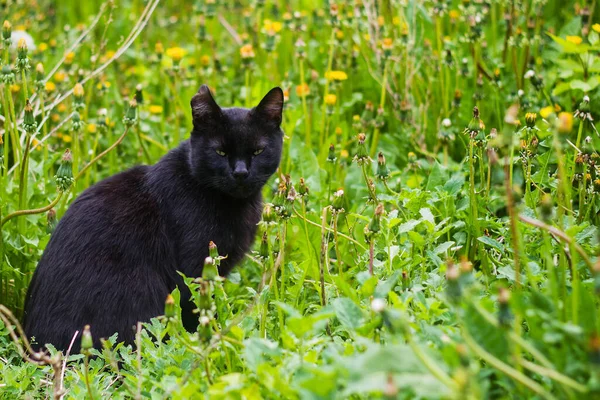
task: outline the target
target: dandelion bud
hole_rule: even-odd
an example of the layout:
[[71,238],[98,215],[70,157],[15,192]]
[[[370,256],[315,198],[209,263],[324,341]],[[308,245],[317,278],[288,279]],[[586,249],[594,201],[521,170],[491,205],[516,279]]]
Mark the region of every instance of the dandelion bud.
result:
[[204,267],[202,273],[202,278],[207,281],[211,281],[215,280],[218,276],[218,269],[216,263],[215,258],[209,256],[205,258],[204,263]]
[[155,45],[155,52],[160,60],[161,59],[163,54],[164,54],[164,47],[161,42],[156,42]]
[[93,341],[89,325],[85,325],[82,335],[81,344],[81,352],[84,354],[89,354],[90,350],[93,348]]
[[328,158],[327,156],[327,161],[333,163],[337,160],[337,158],[335,154],[335,146],[332,144],[330,144],[329,149]]
[[269,257],[269,249],[268,236],[266,230],[263,234],[259,250],[259,258],[263,260],[267,260]]
[[387,167],[385,158],[382,152],[379,152],[378,157],[378,162],[376,174],[378,179],[384,181],[388,180],[389,174],[389,170]]
[[62,157],[62,161],[59,167],[55,176],[55,180],[59,191],[66,192],[74,182],[72,167],[72,156],[71,152],[68,148]]
[[362,165],[371,161],[370,156],[369,158],[368,152],[365,145],[366,135],[363,133],[359,133],[357,137],[358,141],[358,148],[357,153],[354,158],[354,162],[355,161],[360,165]]
[[77,132],[84,126],[84,122],[81,119],[79,112],[75,111],[74,113],[73,111],[72,122],[72,130],[73,132]]
[[217,245],[212,241],[210,241],[209,244],[209,256],[213,258],[214,260],[218,260],[220,257],[218,252]]
[[537,115],[536,113],[527,113],[525,117],[526,125],[526,126],[530,128],[534,128],[536,123]]
[[53,208],[48,211],[47,216],[47,226],[46,230],[48,234],[51,234],[54,230],[57,224],[56,212],[54,208]]
[[409,289],[410,283],[410,279],[406,270],[403,270],[402,273],[402,290],[405,291]]
[[268,224],[272,224],[275,223],[275,218],[276,218],[273,204],[267,202],[264,206],[262,216],[264,222]]
[[3,25],[2,36],[5,41],[10,41],[12,32],[12,27],[11,23],[7,20],[5,20]]
[[73,90],[74,100],[74,106],[76,110],[80,110],[84,108],[85,106],[84,93],[84,89],[81,83],[77,83],[74,88]]
[[175,303],[174,299],[171,294],[169,294],[166,299],[165,304],[165,317],[170,320],[174,319],[176,315],[175,314]]
[[333,194],[333,198],[332,211],[335,213],[339,213],[344,212],[344,191],[343,189],[339,189]]
[[143,100],[144,100],[143,96],[143,92],[142,90],[143,88],[141,84],[138,84],[136,87],[135,99],[138,105],[139,104],[143,104]]
[[579,105],[577,110],[575,112],[573,117],[578,118],[582,120],[586,120],[593,121],[593,119],[590,112],[590,106],[589,104],[590,100],[588,95],[584,96],[582,101]]
[[304,178],[300,178],[299,182],[298,191],[298,196],[300,196],[302,198],[306,197],[308,195],[309,191],[309,189],[305,182]]
[[26,132],[30,134],[34,132],[36,130],[37,126],[34,115],[33,114],[33,109],[29,101],[29,99],[27,99],[24,111],[24,119],[22,125],[23,128]]
[[508,289],[502,287],[499,290],[498,299],[499,305],[499,309],[498,320],[501,326],[508,326],[512,319],[512,315],[510,311],[509,305],[510,293]]
[[129,127],[133,125],[137,122],[137,103],[135,99],[132,99],[129,104],[129,106],[128,111],[127,111],[123,121],[125,125]]
[[452,302],[456,302],[460,299],[462,290],[460,286],[459,279],[460,274],[459,270],[453,262],[449,261],[447,266],[446,275],[447,285],[446,289],[446,293],[448,297]]
[[374,236],[380,232],[381,228],[381,217],[384,211],[383,204],[379,203],[375,209],[374,215],[370,223],[365,229],[365,236],[367,241],[371,241]]
[[15,80],[15,76],[14,72],[12,68],[9,64],[5,64],[2,68],[0,72],[0,80],[4,83],[8,85],[9,85],[13,84]]

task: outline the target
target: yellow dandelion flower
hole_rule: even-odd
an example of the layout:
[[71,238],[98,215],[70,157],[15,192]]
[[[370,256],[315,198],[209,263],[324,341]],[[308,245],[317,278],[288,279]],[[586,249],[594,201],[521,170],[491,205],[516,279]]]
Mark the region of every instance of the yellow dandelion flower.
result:
[[200,60],[202,66],[206,67],[210,65],[210,57],[207,55],[203,55]]
[[240,49],[240,53],[241,57],[245,59],[250,58],[254,58],[255,54],[253,48],[254,47],[250,44],[245,44],[247,45],[243,45]]
[[68,65],[73,63],[75,57],[75,53],[74,52],[70,52],[66,54],[64,63]]
[[56,122],[60,121],[60,116],[58,114],[54,113],[51,116],[51,120],[56,123]]
[[87,131],[90,133],[96,133],[97,131],[97,125],[93,123],[91,123],[87,125]]
[[48,48],[48,44],[44,42],[43,42],[39,44],[38,49],[39,52],[43,52],[47,50]]
[[56,72],[54,76],[54,80],[58,83],[59,83],[63,82],[66,78],[66,74],[64,72],[60,71],[58,72]]
[[394,16],[392,20],[392,24],[396,26],[399,26],[401,22],[401,20],[398,16]]
[[186,52],[186,50],[180,47],[174,47],[172,48],[168,48],[166,51],[167,56],[170,57],[173,61],[178,62],[185,56]]
[[600,34],[600,24],[596,23],[597,24],[592,25],[592,29],[596,32],[599,32]]
[[42,143],[39,140],[34,138],[31,143],[32,145],[33,150],[39,150],[41,149],[41,145],[39,148],[38,146]]
[[343,31],[338,29],[335,34],[337,39],[340,40],[344,38],[344,33]]
[[577,36],[566,36],[566,41],[567,41],[576,45],[581,44],[583,40],[581,37]]
[[13,84],[10,86],[10,90],[12,93],[16,93],[20,91],[21,86],[17,84]]
[[329,94],[327,95],[326,95],[324,100],[327,105],[332,106],[336,104],[337,100],[337,96],[334,94]]
[[150,105],[149,108],[149,112],[152,114],[159,115],[157,114],[162,114],[163,110],[163,107],[159,105]]
[[364,36],[363,36],[365,41],[370,41],[371,38],[369,34],[364,34]]
[[57,111],[61,113],[65,112],[67,110],[67,106],[63,103],[62,103],[57,106]]
[[449,13],[450,18],[453,20],[455,20],[459,18],[460,14],[458,10],[451,10]]
[[277,22],[273,22],[271,27],[274,32],[278,33],[282,30],[283,26],[284,25],[280,22],[276,21]]
[[348,150],[344,149],[342,151],[341,149],[340,156],[341,158],[345,159],[349,157],[349,153]]
[[336,81],[343,81],[348,79],[348,77],[346,73],[342,71],[335,70],[333,71],[327,71],[325,74],[326,79]]
[[66,143],[71,143],[72,141],[72,137],[69,135],[63,135],[62,140]]
[[306,96],[310,94],[310,90],[309,86],[305,83],[302,85],[298,85],[296,88],[296,94],[300,97]]
[[83,97],[84,95],[84,89],[81,83],[77,83],[74,88],[73,91],[73,95],[76,97]]
[[558,115],[558,129],[560,133],[569,133],[572,131],[573,125],[573,114],[569,112],[560,112]]
[[382,48],[385,50],[391,50],[393,46],[393,39],[389,38],[384,38],[382,42]]
[[543,108],[542,108],[539,113],[541,117],[545,119],[549,117],[554,111],[554,107],[552,106],[548,106]]
[[384,26],[385,22],[385,20],[383,16],[380,16],[377,18],[377,22],[380,27]]

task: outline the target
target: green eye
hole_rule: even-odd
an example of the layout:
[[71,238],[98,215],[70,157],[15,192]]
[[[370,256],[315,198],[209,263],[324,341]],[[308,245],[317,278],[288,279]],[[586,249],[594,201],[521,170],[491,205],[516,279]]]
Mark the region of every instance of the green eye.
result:
[[226,153],[223,151],[219,149],[216,149],[215,151],[218,155],[223,157],[226,156]]
[[265,149],[259,149],[255,151],[254,152],[253,154],[255,155],[258,155],[262,153],[264,150]]

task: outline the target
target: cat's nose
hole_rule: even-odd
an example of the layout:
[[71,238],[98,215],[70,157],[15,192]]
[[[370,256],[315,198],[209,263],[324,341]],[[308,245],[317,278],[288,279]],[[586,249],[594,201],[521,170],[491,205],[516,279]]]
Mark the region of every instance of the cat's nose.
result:
[[246,165],[243,161],[237,161],[234,168],[233,175],[237,180],[241,180],[245,179],[248,175],[248,171]]

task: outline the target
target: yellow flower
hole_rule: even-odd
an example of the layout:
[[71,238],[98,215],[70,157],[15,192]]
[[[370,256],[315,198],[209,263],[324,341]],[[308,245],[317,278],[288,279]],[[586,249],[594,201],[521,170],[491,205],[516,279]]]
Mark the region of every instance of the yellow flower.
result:
[[162,114],[163,110],[163,107],[159,105],[150,105],[149,108],[150,113],[153,114]]
[[455,20],[459,18],[460,14],[458,10],[451,10],[449,13],[450,18],[453,20]]
[[377,18],[377,22],[380,27],[384,26],[385,22],[385,20],[383,16],[380,16]]
[[298,85],[296,88],[296,93],[299,97],[303,97],[308,95],[310,94],[310,90],[309,86],[305,83],[302,85]]
[[549,106],[542,108],[539,113],[540,113],[540,116],[545,119],[549,117],[554,111],[554,107],[552,106]]
[[344,33],[343,31],[338,29],[335,34],[337,39],[340,40],[344,38]]
[[69,143],[72,142],[72,137],[69,135],[64,135],[63,134],[62,139],[65,143]]
[[81,83],[77,83],[74,88],[73,91],[73,95],[80,98],[84,96],[84,89]]
[[200,63],[201,61],[202,66],[206,67],[210,65],[210,57],[207,55],[203,55],[201,58]]
[[392,49],[393,45],[393,39],[389,38],[384,38],[382,42],[382,47],[384,50],[388,50]]
[[597,24],[592,25],[592,29],[596,32],[600,32],[600,24],[596,23]]
[[271,26],[271,29],[277,33],[279,33],[282,29],[283,26],[281,22],[279,22],[275,21],[277,22],[273,22]]
[[57,111],[61,113],[65,112],[67,110],[67,106],[63,103],[62,103],[57,106]]
[[558,116],[558,129],[560,133],[569,133],[572,131],[573,125],[573,114],[569,112],[560,112]]
[[97,131],[97,125],[93,123],[91,123],[87,125],[87,131],[90,133],[96,133]]
[[255,54],[253,48],[251,44],[245,44],[247,45],[243,45],[240,49],[240,54],[243,59],[254,58]]
[[577,36],[566,36],[566,41],[567,41],[576,45],[581,44],[583,40],[581,37]]
[[10,86],[10,90],[12,93],[16,93],[19,92],[21,87],[19,87],[21,86],[17,84],[13,84]]
[[161,42],[156,42],[155,45],[155,52],[158,54],[163,54],[164,52],[164,47]]
[[66,78],[66,74],[64,72],[60,71],[58,72],[56,72],[54,76],[54,80],[59,83],[63,82]]
[[182,48],[178,47],[174,47],[172,48],[168,48],[166,51],[167,56],[171,58],[173,61],[178,62],[183,58],[186,53],[186,50]]
[[39,52],[43,52],[47,50],[48,48],[48,44],[44,42],[43,42],[39,44],[38,49]]
[[394,16],[396,17],[393,17],[392,22],[393,25],[398,26],[400,25],[401,20],[398,16]]
[[349,157],[349,153],[348,150],[344,149],[342,151],[341,149],[340,156],[341,158],[345,159]]
[[329,94],[325,96],[325,103],[330,106],[332,106],[336,104],[337,100],[337,96],[334,94]]
[[74,52],[68,52],[65,57],[65,61],[64,61],[66,65],[72,64],[73,60],[74,60],[75,54]]
[[348,79],[348,77],[346,73],[342,71],[338,71],[337,70],[333,71],[327,71],[325,74],[326,79],[330,80],[339,81],[343,81]]
[[39,140],[34,138],[32,141],[32,148],[33,150],[38,149],[36,150],[41,150],[41,145],[39,148],[38,145],[40,145],[40,141]]
[[51,116],[51,120],[54,122],[58,122],[60,120],[60,116],[58,114],[54,113]]

